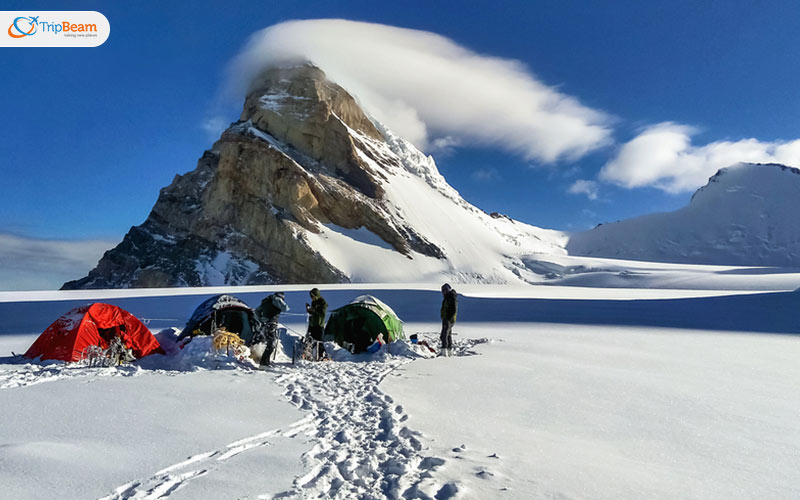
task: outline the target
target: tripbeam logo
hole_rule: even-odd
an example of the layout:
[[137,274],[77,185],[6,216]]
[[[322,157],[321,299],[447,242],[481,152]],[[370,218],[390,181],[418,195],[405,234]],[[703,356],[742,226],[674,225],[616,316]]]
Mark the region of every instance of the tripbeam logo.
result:
[[106,41],[110,33],[110,24],[103,14],[95,11],[61,11],[23,12],[0,11],[0,21],[8,25],[7,36],[0,35],[0,46],[5,47],[97,47]]
[[[32,17],[18,17],[14,19],[13,23],[9,26],[8,33],[12,38],[22,38],[27,36],[31,36],[35,34],[38,26],[38,16]],[[20,27],[20,23],[24,24],[25,20],[30,23],[30,27],[26,32]]]

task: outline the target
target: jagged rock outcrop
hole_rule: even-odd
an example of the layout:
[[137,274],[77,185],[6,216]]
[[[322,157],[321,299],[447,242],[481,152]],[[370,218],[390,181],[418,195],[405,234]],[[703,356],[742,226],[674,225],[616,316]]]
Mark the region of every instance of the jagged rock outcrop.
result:
[[[420,183],[419,197],[443,200],[453,217],[492,221],[481,211],[465,202],[440,176],[432,159],[370,119],[343,88],[327,79],[321,70],[309,64],[269,69],[253,81],[240,117],[200,159],[194,171],[177,177],[163,190],[145,223],[131,229],[118,246],[108,251],[87,277],[64,284],[63,289],[88,288],[199,286],[222,284],[318,283],[373,279],[373,275],[348,268],[341,254],[363,250],[377,254],[381,265],[418,259],[428,273],[450,272],[465,279],[483,280],[485,273],[459,269],[451,263],[454,252],[433,241],[442,230],[418,231],[419,218],[408,217],[417,201],[392,185],[402,181]],[[521,223],[510,231],[493,228],[490,237],[518,247],[521,231],[536,230]],[[500,262],[504,274],[518,263]]]

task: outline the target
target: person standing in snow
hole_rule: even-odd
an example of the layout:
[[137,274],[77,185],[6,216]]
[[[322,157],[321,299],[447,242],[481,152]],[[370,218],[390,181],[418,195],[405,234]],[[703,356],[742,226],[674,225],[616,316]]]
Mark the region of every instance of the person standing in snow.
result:
[[456,321],[457,313],[457,292],[449,284],[445,283],[441,289],[443,295],[443,299],[441,309],[442,328],[440,336],[441,344],[441,348],[443,352],[452,348],[452,329]]
[[327,312],[327,303],[320,293],[319,288],[313,288],[310,292],[311,304],[306,303],[306,309],[309,315],[308,335],[317,342],[317,352],[314,353],[315,359],[320,359],[324,353],[324,349],[321,343],[323,336],[326,312]]
[[264,368],[269,365],[270,358],[276,347],[278,320],[281,312],[285,312],[289,310],[288,306],[285,302],[283,292],[276,292],[263,299],[261,303],[255,311],[256,316],[262,325],[253,337],[253,344],[261,343],[265,343],[265,348],[260,360],[260,367]]

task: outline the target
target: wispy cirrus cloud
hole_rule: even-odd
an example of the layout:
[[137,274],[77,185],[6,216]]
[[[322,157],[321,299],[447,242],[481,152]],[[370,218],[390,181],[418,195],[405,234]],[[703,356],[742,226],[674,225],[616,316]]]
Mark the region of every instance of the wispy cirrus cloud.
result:
[[706,184],[707,180],[721,168],[730,166],[740,162],[773,162],[800,167],[800,140],[766,142],[751,138],[734,141],[717,141],[702,145],[692,145],[692,136],[698,133],[695,127],[669,122],[665,122],[648,127],[633,139],[621,146],[616,155],[604,165],[599,174],[599,179],[628,188],[654,187],[670,193],[692,191]]
[[399,134],[425,150],[445,138],[449,144],[465,143],[495,146],[543,163],[553,163],[560,159],[574,159],[611,142],[607,114],[581,104],[578,100],[540,81],[521,62],[476,53],[439,34],[378,24],[337,19],[320,19],[284,22],[267,28],[253,35],[232,66],[230,80],[242,92],[256,74],[266,67],[300,61],[309,61],[321,68],[332,79],[356,96],[369,113]]
[[64,282],[85,276],[97,263],[105,251],[115,246],[117,242],[98,240],[63,240],[35,238],[9,233],[0,233],[0,290],[48,290],[59,289]]

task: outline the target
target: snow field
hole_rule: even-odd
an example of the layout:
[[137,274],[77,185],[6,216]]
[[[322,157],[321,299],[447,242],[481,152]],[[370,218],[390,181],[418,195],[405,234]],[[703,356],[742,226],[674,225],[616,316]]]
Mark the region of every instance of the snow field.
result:
[[[457,456],[456,448],[464,442],[479,462],[453,460],[440,472],[441,481],[458,480],[473,498],[710,499],[800,498],[800,473],[797,469],[800,431],[796,425],[800,404],[796,388],[800,382],[800,340],[797,336],[634,327],[533,323],[493,323],[457,323],[455,339],[489,335],[493,340],[479,349],[481,356],[455,358],[404,365],[382,385],[409,413],[408,425],[434,439],[430,453],[446,459]],[[494,475],[492,483],[481,479],[484,470]]]
[[[188,373],[150,373],[143,369],[138,377],[90,376],[64,378],[56,381],[0,390],[0,415],[4,424],[0,439],[3,451],[0,455],[3,489],[0,497],[18,499],[61,498],[134,498],[139,499],[172,498],[225,498],[257,488],[263,492],[277,491],[290,485],[304,447],[303,443],[287,442],[263,454],[267,438],[246,455],[223,455],[234,450],[232,445],[248,436],[258,436],[267,430],[288,426],[303,416],[285,403],[282,396],[261,373],[229,370]],[[211,459],[178,467],[174,465],[205,453],[215,454]],[[1,366],[4,372],[15,367]]]
[[[97,368],[55,362],[0,365],[0,396],[15,398],[33,394],[25,391],[41,387],[47,395],[59,394],[69,382],[85,385],[105,379],[138,376],[147,381],[128,388],[125,401],[146,400],[148,395],[140,391],[165,378],[189,383],[189,377],[218,378],[212,387],[216,390],[232,376],[238,384],[248,384],[250,396],[266,383],[273,395],[279,387],[290,404],[309,414],[281,426],[265,429],[229,442],[198,449],[191,438],[180,444],[168,438],[164,455],[174,457],[172,461],[154,460],[160,446],[157,439],[132,446],[130,459],[141,452],[139,467],[107,467],[114,462],[120,446],[128,446],[145,424],[157,424],[167,417],[165,410],[185,412],[182,396],[176,391],[167,391],[178,399],[157,409],[142,407],[103,405],[100,420],[112,436],[108,450],[100,442],[91,447],[79,437],[74,445],[57,455],[58,460],[71,463],[76,477],[70,479],[40,470],[52,480],[34,485],[25,483],[28,463],[12,451],[4,473],[19,490],[14,498],[38,498],[42,495],[56,495],[59,488],[81,492],[80,497],[108,500],[153,500],[163,498],[401,498],[450,498],[457,488],[454,484],[438,484],[432,475],[443,460],[424,455],[424,437],[402,424],[408,416],[377,386],[389,372],[413,359],[434,356],[424,348],[400,342],[385,347],[374,355],[352,355],[340,349],[333,352],[338,361],[289,365],[286,351],[267,374],[253,369],[249,359],[242,364],[230,357],[211,353],[209,338],[198,338],[172,356],[152,356],[129,366]],[[229,401],[221,403],[203,382],[193,393],[195,407],[205,402],[215,409],[213,421],[183,430],[183,439],[193,430],[221,437],[216,426],[238,427],[240,404]],[[94,422],[98,408],[81,404],[73,408],[76,418],[62,420],[63,412],[54,412],[55,420],[43,416],[41,432],[76,438],[81,435],[80,425],[88,415]],[[18,455],[33,455],[37,467],[47,467],[50,458],[40,445],[64,448],[59,439],[51,437],[43,442],[20,442]],[[117,424],[116,411],[124,411],[140,423],[134,430]],[[109,476],[93,484],[88,478],[104,463]],[[24,426],[27,414],[10,411],[3,417]],[[245,417],[250,427],[263,420],[248,411]],[[113,487],[108,484],[112,477],[128,477],[128,481]],[[284,404],[266,404],[270,412],[285,412]],[[229,396],[238,394],[240,387],[223,389]],[[69,386],[66,393],[53,398],[58,401],[72,396]],[[192,416],[204,420],[210,413],[204,410]],[[33,341],[33,336],[19,336],[14,342]],[[290,345],[290,335],[284,334],[283,351]],[[191,455],[181,457],[175,451],[192,449]],[[34,403],[17,408],[32,410],[39,398],[33,398]],[[159,334],[163,342],[174,332],[166,331]],[[220,415],[230,410],[229,423]],[[109,493],[100,496],[103,485]],[[119,424],[130,424],[129,418]]]
[[[17,331],[43,330],[47,319],[73,307],[72,301],[0,303],[0,312],[11,321],[0,336],[0,470],[6,494],[15,499],[62,497],[107,499],[440,498],[614,498],[792,499],[800,497],[798,464],[800,400],[795,389],[800,381],[800,337],[774,334],[797,332],[799,294],[783,292],[722,296],[723,291],[685,290],[612,290],[568,287],[531,287],[528,294],[517,288],[470,286],[460,302],[456,356],[430,359],[421,348],[399,343],[370,356],[334,351],[335,361],[288,366],[288,356],[268,371],[208,352],[207,339],[196,339],[176,357],[152,356],[128,367],[92,368],[59,364],[13,364],[9,351],[23,352],[37,335],[12,335],[16,319],[29,318]],[[371,292],[389,304],[405,319],[405,334],[420,333],[428,340],[438,337],[439,324],[427,322],[436,317],[441,293],[376,287]],[[157,324],[186,316],[203,296],[114,299],[110,300]],[[365,292],[361,287],[321,287],[332,309]],[[285,289],[292,311],[301,310],[308,293]],[[248,291],[227,290],[254,304],[264,296]],[[289,323],[289,331],[305,331],[305,325]],[[290,344],[283,336],[284,354]]]

